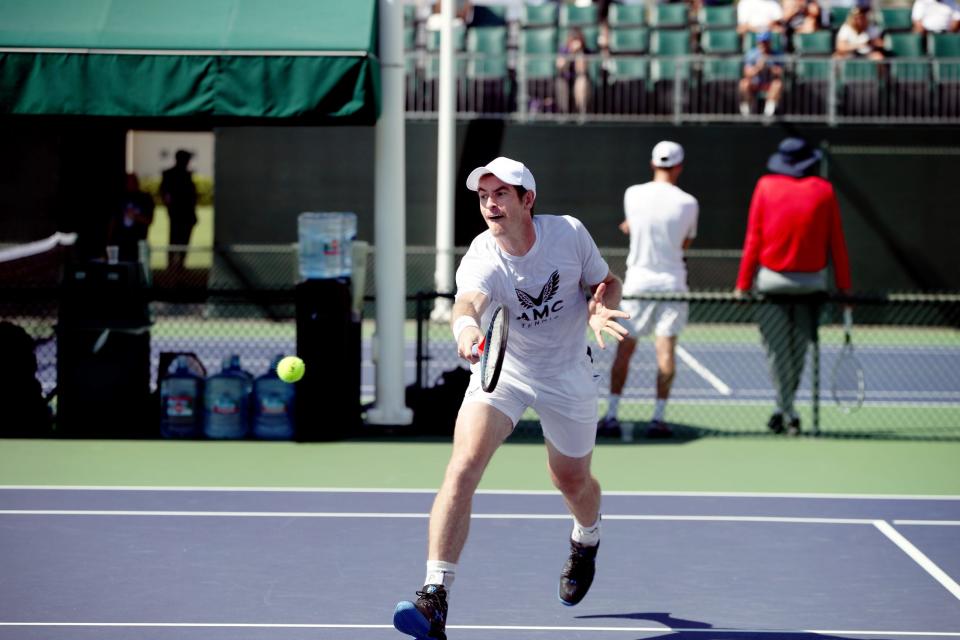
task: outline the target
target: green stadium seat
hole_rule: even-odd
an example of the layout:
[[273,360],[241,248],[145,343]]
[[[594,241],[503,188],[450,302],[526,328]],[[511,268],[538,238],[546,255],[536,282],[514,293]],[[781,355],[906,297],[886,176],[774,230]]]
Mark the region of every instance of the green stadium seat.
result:
[[405,25],[413,25],[417,20],[417,6],[410,4],[405,4],[403,7],[403,17]]
[[728,57],[713,57],[704,59],[696,94],[694,110],[698,113],[717,113],[734,114],[738,112],[739,98],[739,91],[738,86],[743,73],[743,61],[741,56],[730,56]]
[[838,81],[840,95],[841,111],[844,115],[855,116],[878,115],[880,108],[880,62],[866,59],[846,59],[838,61]]
[[792,75],[787,77],[792,80],[792,87],[784,96],[789,105],[784,107],[791,112],[807,115],[826,114],[828,96],[833,65],[833,60],[827,57],[805,56],[798,56],[792,68]]
[[643,53],[647,51],[649,47],[649,32],[647,27],[622,27],[609,30],[608,48],[611,54],[632,53]]
[[711,58],[704,60],[702,70],[702,80],[706,82],[725,81],[739,81],[743,74],[743,59],[739,57]]
[[523,53],[534,54],[556,54],[558,50],[558,33],[556,27],[543,27],[532,29],[524,29],[520,35],[520,48]]
[[691,53],[690,31],[688,29],[676,30],[666,30],[658,29],[651,32],[650,40],[650,54],[657,56],[668,56],[687,55]]
[[821,55],[830,55],[835,51],[834,35],[828,30],[823,30],[810,33],[793,35],[793,45],[794,51],[798,56]]
[[877,23],[885,32],[906,31],[910,31],[912,28],[911,7],[881,7],[877,13]]
[[713,29],[720,29],[735,28],[737,24],[736,8],[733,6],[705,6],[700,9],[698,16],[698,22],[701,28],[706,30]]
[[928,35],[928,50],[933,57],[938,58],[960,58],[960,34],[954,33],[933,33]]
[[702,32],[700,36],[700,46],[704,54],[729,54],[741,52],[741,41],[740,36],[735,29],[707,29]]
[[413,51],[416,47],[416,27],[412,25],[404,25],[404,51]]
[[839,6],[837,7],[832,7],[828,8],[829,26],[834,31],[838,30],[845,21],[852,7],[845,7]]
[[466,49],[471,54],[467,67],[467,77],[474,78],[507,78],[507,28],[503,26],[491,26],[489,27],[472,27],[467,31],[466,42]]
[[655,4],[651,7],[649,25],[657,29],[670,28],[685,28],[689,25],[688,4],[680,3]]
[[537,5],[525,4],[522,11],[521,24],[524,28],[547,27],[556,26],[558,21],[558,5],[554,2],[547,2]]
[[916,33],[889,33],[884,36],[884,46],[894,57],[922,57],[925,55],[924,46],[924,42],[922,34]]
[[646,25],[646,9],[645,5],[639,4],[626,5],[611,3],[608,9],[608,24],[611,29],[623,27],[633,27]]
[[614,56],[609,59],[606,66],[608,83],[606,87],[605,113],[619,114],[624,113],[633,114],[644,113],[650,110],[650,100],[648,83],[650,74],[648,58],[635,56]]
[[[771,42],[773,51],[781,53],[785,51],[783,34],[778,32],[771,33]],[[755,47],[757,33],[748,31],[744,35],[742,41],[742,51],[747,52]]]
[[558,22],[560,27],[583,27],[594,26],[598,24],[598,9],[597,5],[593,4],[583,6],[571,4],[561,4],[559,11]]
[[954,117],[960,116],[960,34],[954,33],[928,34],[928,50],[933,57],[932,66],[932,77],[939,107],[939,114],[943,116]]

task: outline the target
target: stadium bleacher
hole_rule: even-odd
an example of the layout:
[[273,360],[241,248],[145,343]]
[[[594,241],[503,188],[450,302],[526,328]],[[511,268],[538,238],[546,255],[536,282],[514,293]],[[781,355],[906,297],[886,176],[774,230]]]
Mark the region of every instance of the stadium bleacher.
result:
[[[455,29],[458,112],[508,116],[552,118],[557,69],[556,58],[570,28],[580,29],[587,41],[589,74],[594,93],[589,116],[595,118],[654,118],[668,114],[692,120],[710,120],[720,116],[739,117],[736,101],[730,99],[730,86],[742,72],[742,58],[755,44],[756,33],[737,33],[735,3],[710,2],[692,11],[688,3],[611,3],[605,21],[600,18],[598,5],[575,2],[498,3],[474,5],[473,16]],[[826,10],[829,26],[813,33],[774,33],[774,49],[782,54],[786,76],[780,117],[809,120],[934,119],[938,121],[960,118],[960,53],[956,34],[912,34],[909,5],[881,6],[871,12],[873,22],[883,29],[888,57],[884,62],[833,59],[836,33],[850,9],[833,5]],[[407,55],[408,91],[421,94],[407,97],[408,116],[431,115],[436,111],[436,80],[439,70],[439,31],[425,28],[424,16],[405,8],[405,48]]]

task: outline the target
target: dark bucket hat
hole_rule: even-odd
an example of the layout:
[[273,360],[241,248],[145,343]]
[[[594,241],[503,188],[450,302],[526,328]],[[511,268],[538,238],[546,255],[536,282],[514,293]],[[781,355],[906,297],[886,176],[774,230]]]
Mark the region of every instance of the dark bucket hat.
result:
[[803,138],[789,137],[780,142],[777,152],[770,156],[767,165],[769,171],[798,178],[806,175],[808,170],[822,159],[822,152],[812,147]]

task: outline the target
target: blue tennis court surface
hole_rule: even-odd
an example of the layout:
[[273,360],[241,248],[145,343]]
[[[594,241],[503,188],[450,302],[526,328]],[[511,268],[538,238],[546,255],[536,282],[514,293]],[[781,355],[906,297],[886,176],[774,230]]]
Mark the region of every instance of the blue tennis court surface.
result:
[[[451,596],[448,635],[452,639],[705,639],[960,638],[960,499],[924,497],[693,495],[607,494],[604,499],[604,523],[596,583],[583,603],[571,609],[560,605],[555,592],[571,524],[558,493],[482,492],[476,496],[470,536]],[[0,639],[264,639],[303,640],[403,638],[389,624],[395,601],[412,598],[424,575],[427,517],[434,491],[37,488],[0,488]]]

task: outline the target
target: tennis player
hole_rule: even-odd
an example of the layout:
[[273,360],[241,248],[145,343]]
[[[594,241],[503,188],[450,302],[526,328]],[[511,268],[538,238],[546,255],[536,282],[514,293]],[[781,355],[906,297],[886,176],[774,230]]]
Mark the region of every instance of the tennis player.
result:
[[[581,221],[569,216],[533,216],[537,189],[532,173],[522,163],[500,156],[467,176],[466,187],[478,193],[480,210],[488,229],[475,238],[456,272],[457,291],[451,322],[460,357],[475,365],[479,358],[471,354],[494,307],[501,303],[511,318],[505,358],[498,383],[492,393],[483,392],[476,366],[457,417],[451,458],[430,515],[426,578],[415,602],[403,601],[396,606],[393,623],[398,630],[418,638],[446,639],[447,600],[470,523],[472,498],[489,461],[529,406],[541,417],[551,479],[562,494],[574,520],[568,558],[561,572],[558,594],[563,605],[579,604],[592,583],[600,537],[600,485],[591,473],[591,457],[595,441],[597,387],[584,328],[585,319],[602,349],[604,332],[619,341],[627,331],[615,319],[628,317],[618,309],[622,289]],[[583,288],[588,287],[592,295],[588,301]]]
[[[684,150],[680,144],[664,140],[654,146],[651,157],[652,181],[628,187],[624,194],[625,219],[620,223],[619,229],[630,236],[624,290],[627,296],[640,296],[646,292],[686,292],[688,288],[684,253],[696,236],[699,208],[696,198],[676,186],[683,168]],[[598,424],[598,435],[619,437],[622,429],[617,417],[620,398],[629,373],[629,363],[637,344],[637,337],[655,333],[654,343],[657,365],[655,406],[645,434],[649,437],[669,437],[673,434],[665,419],[665,411],[676,370],[675,353],[678,336],[686,325],[688,317],[688,302],[628,299],[620,307],[630,314],[631,319],[622,321],[630,333],[619,345],[611,370],[609,400],[606,414]]]

